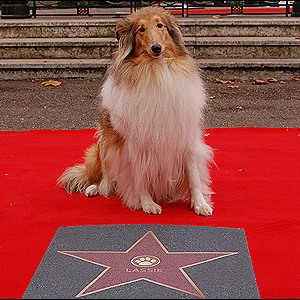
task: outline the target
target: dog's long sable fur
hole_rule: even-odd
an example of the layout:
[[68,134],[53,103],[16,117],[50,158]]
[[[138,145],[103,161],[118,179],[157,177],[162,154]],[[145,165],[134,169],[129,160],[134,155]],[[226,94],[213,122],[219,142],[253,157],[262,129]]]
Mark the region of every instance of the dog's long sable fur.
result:
[[125,205],[132,209],[142,209],[147,213],[160,214],[162,209],[160,203],[164,201],[172,201],[189,199],[196,214],[207,216],[212,215],[212,210],[209,165],[212,158],[211,148],[204,141],[202,136],[204,112],[206,104],[206,92],[195,61],[185,47],[177,21],[169,12],[159,7],[146,7],[117,22],[116,33],[119,43],[119,48],[107,73],[101,91],[101,112],[97,143],[91,146],[86,152],[84,164],[68,168],[57,181],[70,193],[79,192],[89,196],[102,195],[106,196],[117,194],[123,199]]

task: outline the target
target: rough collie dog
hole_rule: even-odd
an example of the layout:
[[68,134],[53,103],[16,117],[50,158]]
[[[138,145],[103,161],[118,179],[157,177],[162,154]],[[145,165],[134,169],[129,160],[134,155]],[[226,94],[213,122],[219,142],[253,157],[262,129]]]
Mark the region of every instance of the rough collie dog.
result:
[[209,168],[212,153],[211,148],[203,141],[203,113],[206,103],[206,93],[194,59],[185,47],[176,18],[163,8],[157,7],[146,7],[120,20],[116,26],[116,35],[119,45],[113,61],[107,72],[101,91],[101,111],[96,143],[86,150],[84,164],[71,167],[65,170],[58,181],[69,193],[76,192],[83,193],[89,197],[99,195],[109,196],[116,195],[121,197],[125,205],[134,210],[140,209],[151,214],[159,214],[163,211],[160,205],[163,201],[190,200],[191,206],[196,214],[206,216],[212,215],[212,209]]

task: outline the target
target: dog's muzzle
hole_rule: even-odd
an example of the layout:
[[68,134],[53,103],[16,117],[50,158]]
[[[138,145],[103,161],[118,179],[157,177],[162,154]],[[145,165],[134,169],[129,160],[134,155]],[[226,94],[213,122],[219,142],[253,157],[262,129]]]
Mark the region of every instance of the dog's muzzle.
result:
[[159,56],[161,53],[162,48],[160,44],[154,44],[151,48],[151,50],[154,56]]

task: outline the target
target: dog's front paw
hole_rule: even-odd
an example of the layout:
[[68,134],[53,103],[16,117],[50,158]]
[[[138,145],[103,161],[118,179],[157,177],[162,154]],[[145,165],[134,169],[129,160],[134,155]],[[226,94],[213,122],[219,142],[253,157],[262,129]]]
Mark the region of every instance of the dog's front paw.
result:
[[98,189],[97,185],[93,184],[94,185],[91,185],[87,187],[85,192],[85,196],[89,197],[93,197],[98,195]]
[[205,204],[201,205],[195,205],[194,208],[194,212],[198,215],[207,216],[211,216],[213,211],[213,210],[208,204]]
[[161,214],[162,210],[161,206],[152,201],[151,202],[147,202],[142,204],[142,208],[144,212],[146,212],[150,214]]

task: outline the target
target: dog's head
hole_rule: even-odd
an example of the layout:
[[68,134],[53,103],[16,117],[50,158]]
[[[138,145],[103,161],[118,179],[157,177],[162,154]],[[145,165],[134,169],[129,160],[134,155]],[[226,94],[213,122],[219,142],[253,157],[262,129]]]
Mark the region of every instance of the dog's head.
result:
[[117,23],[116,30],[116,36],[119,42],[119,47],[117,56],[117,60],[120,62],[129,57],[138,57],[142,55],[146,55],[153,58],[157,58],[161,56],[169,57],[173,57],[177,55],[182,55],[188,53],[184,45],[181,32],[177,23],[177,19],[166,10],[160,7],[145,7],[138,11],[131,14]]

